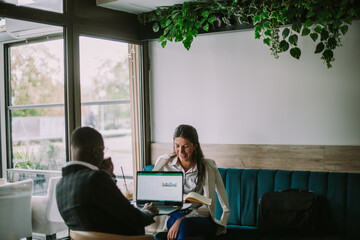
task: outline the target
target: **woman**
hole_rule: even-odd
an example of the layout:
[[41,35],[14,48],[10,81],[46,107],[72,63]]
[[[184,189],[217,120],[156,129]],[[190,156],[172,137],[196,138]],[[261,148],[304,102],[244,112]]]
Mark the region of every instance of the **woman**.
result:
[[[181,125],[176,128],[173,138],[174,152],[175,153],[161,156],[157,160],[153,171],[182,171],[184,174],[184,193],[196,192],[212,199],[212,203],[210,206],[193,203],[189,209],[170,214],[167,224],[168,233],[167,234],[167,239],[183,239],[189,237],[200,237],[204,239],[211,239],[225,231],[230,212],[229,205],[224,185],[216,165],[214,161],[209,159],[204,158],[198,139],[197,131],[194,127],[187,125]],[[219,201],[223,211],[220,220],[215,219],[216,197],[215,192],[217,192]]]

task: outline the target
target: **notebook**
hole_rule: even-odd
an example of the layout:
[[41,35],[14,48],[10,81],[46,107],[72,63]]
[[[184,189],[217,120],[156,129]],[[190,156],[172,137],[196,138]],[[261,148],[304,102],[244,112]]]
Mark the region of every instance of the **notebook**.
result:
[[136,207],[141,208],[145,205],[143,204],[152,202],[158,207],[159,211],[158,215],[169,214],[173,212],[182,208],[183,204],[183,172],[170,172],[148,171],[137,171],[136,202]]

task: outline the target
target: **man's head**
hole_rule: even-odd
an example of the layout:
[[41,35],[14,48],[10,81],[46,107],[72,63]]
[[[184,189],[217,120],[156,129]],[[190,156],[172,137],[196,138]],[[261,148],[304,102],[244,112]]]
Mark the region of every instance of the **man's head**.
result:
[[72,160],[87,162],[96,166],[98,166],[103,161],[104,155],[104,142],[101,134],[96,130],[90,127],[79,127],[73,131],[71,138],[71,144]]

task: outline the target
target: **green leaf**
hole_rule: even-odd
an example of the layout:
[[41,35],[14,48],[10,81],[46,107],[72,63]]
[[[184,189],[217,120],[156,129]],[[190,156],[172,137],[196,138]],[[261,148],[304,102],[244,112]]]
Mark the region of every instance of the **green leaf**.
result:
[[286,40],[282,40],[279,44],[279,49],[283,52],[287,51],[289,48],[289,44]]
[[301,36],[305,36],[310,34],[310,29],[306,27],[304,28],[303,29],[301,35]]
[[307,19],[308,17],[308,19],[314,16],[316,14],[314,13],[315,12],[309,11],[306,16]]
[[299,48],[295,47],[295,48],[290,49],[290,52],[291,56],[297,59],[299,59],[301,55],[301,50]]
[[313,21],[309,19],[307,19],[304,24],[304,27],[310,27],[313,23]]
[[320,25],[317,25],[314,30],[316,32],[320,34],[321,34],[322,28]]
[[204,24],[207,20],[207,18],[203,18],[200,23],[202,24],[200,25]]
[[290,32],[289,28],[285,28],[282,33],[282,35],[283,39],[287,38]]
[[348,29],[348,25],[342,25],[340,28],[341,33],[344,35],[347,33]]
[[156,20],[156,15],[153,11],[152,13],[150,13],[148,18],[149,22],[151,22]]
[[172,23],[172,20],[168,19],[166,22],[165,26],[167,27],[168,26]]
[[165,41],[161,42],[161,45],[164,49],[167,43],[166,39]]
[[160,28],[158,23],[154,23],[154,25],[152,27],[153,32],[158,32]]
[[279,15],[278,12],[274,11],[273,11],[270,16],[270,18],[274,18],[277,19]]
[[311,33],[310,36],[314,42],[318,39],[318,34],[316,33]]
[[327,39],[328,39],[329,35],[328,31],[324,29],[321,31],[321,39],[319,40],[323,41]]
[[209,29],[209,24],[208,23],[203,27],[204,31],[208,31]]
[[194,25],[195,28],[198,29],[199,29],[201,24],[199,23],[201,22],[196,22]]
[[198,34],[198,30],[194,29],[190,31],[190,34],[194,36],[195,38]]
[[332,37],[328,39],[328,47],[331,49],[335,49],[337,45],[337,41],[335,37]]
[[340,20],[335,20],[333,26],[334,24],[334,28],[336,28],[336,29],[340,27],[342,23]]
[[267,21],[263,24],[263,27],[268,28],[270,28],[270,23],[271,22]]
[[158,42],[160,42],[164,41],[165,37],[164,35],[161,35],[158,40]]
[[255,39],[260,39],[261,38],[261,34],[260,33],[256,31],[255,34]]
[[285,20],[283,16],[281,15],[279,15],[277,19],[277,20],[283,24],[285,24]]
[[328,49],[324,51],[322,55],[325,60],[330,61],[331,61],[331,60],[333,57],[333,51]]
[[183,41],[183,36],[180,34],[178,34],[175,39],[175,42],[178,42]]
[[[183,27],[183,25],[184,23],[182,19],[178,19],[178,25],[180,28],[181,30]],[[196,23],[195,24],[196,26]]]
[[268,38],[265,38],[263,41],[263,43],[268,45],[269,47],[270,45],[270,40],[272,39]]
[[356,16],[356,12],[354,8],[350,8],[348,11],[348,15],[351,16],[351,17]]
[[166,18],[162,18],[161,20],[160,18],[160,26],[164,28],[166,27],[166,23],[167,19]]
[[300,33],[302,25],[300,24],[302,23],[296,22],[294,23],[293,23],[291,28],[296,32]]
[[194,40],[191,38],[186,37],[186,38],[187,39],[183,40],[182,44],[183,42],[184,47],[188,50],[190,49],[192,41]]
[[213,23],[215,19],[213,16],[207,19],[207,20],[210,24],[214,24]]
[[294,46],[297,46],[298,38],[299,37],[295,34],[294,34],[290,36],[289,39],[289,43]]
[[277,2],[271,4],[271,9],[274,9],[279,8],[280,4],[279,6],[279,3],[275,3]]
[[269,13],[266,11],[262,13],[261,16],[262,19],[269,19]]
[[264,34],[266,36],[271,36],[272,32],[271,29],[269,29],[265,31]]
[[352,21],[352,16],[348,15],[344,20],[344,22],[350,25],[351,25]]
[[253,23],[254,25],[260,22],[261,20],[260,16],[256,16],[258,15],[254,16]]
[[209,11],[203,11],[205,12],[201,12],[203,13],[201,14],[204,18],[208,18],[209,14],[210,14]]
[[319,42],[321,43],[318,43],[316,47],[315,54],[320,53],[323,51],[325,46],[324,46],[323,42]]
[[256,25],[255,28],[255,32],[261,32],[262,29],[260,25]]

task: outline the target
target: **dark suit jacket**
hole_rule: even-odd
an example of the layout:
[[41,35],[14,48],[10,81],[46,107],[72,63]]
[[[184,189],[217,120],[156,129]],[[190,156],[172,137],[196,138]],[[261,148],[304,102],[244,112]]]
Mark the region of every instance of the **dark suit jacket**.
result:
[[117,187],[115,183],[107,172],[100,170],[93,170],[81,165],[69,165],[62,169],[62,177],[58,183],[56,189],[56,197],[60,213],[68,227],[73,230],[92,231],[126,235],[135,235],[144,234],[144,226],[148,225],[154,222],[152,214],[138,210],[126,199]]

